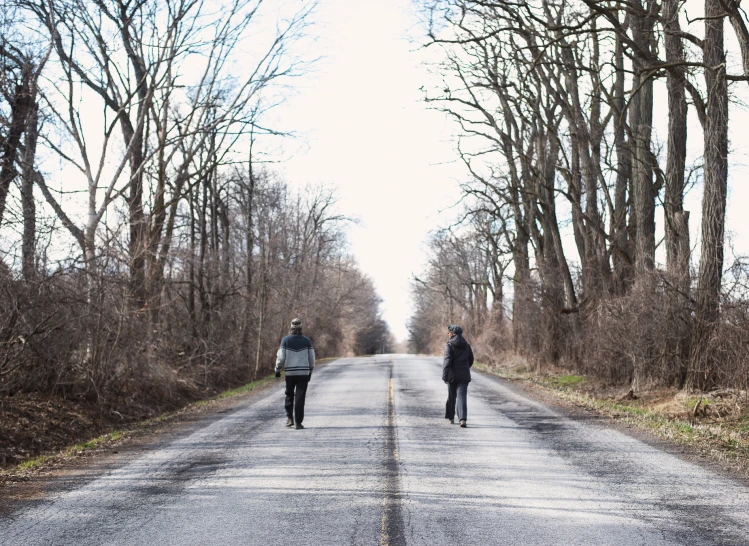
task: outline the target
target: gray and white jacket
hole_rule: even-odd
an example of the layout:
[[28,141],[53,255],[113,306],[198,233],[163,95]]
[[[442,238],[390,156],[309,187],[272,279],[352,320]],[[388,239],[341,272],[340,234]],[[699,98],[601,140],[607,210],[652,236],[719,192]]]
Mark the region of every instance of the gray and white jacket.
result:
[[275,373],[285,369],[285,376],[302,376],[311,374],[315,363],[315,353],[310,339],[305,336],[292,334],[283,338],[277,353],[277,358],[275,366]]

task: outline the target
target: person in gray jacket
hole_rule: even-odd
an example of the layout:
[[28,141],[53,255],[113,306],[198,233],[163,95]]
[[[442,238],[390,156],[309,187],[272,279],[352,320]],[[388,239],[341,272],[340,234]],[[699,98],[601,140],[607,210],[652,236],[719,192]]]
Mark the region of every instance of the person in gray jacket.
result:
[[471,379],[470,369],[474,362],[474,356],[471,347],[463,337],[463,329],[457,325],[448,325],[447,332],[449,338],[444,352],[442,380],[448,385],[448,395],[445,418],[454,425],[456,408],[461,427],[466,427],[467,419],[467,389]]
[[277,353],[277,358],[275,366],[275,378],[281,377],[281,370],[285,371],[286,390],[285,407],[287,418],[286,426],[298,429],[303,429],[304,410],[307,387],[313,371],[315,362],[315,353],[311,340],[302,334],[302,323],[300,319],[296,318],[291,321],[290,334],[283,338]]

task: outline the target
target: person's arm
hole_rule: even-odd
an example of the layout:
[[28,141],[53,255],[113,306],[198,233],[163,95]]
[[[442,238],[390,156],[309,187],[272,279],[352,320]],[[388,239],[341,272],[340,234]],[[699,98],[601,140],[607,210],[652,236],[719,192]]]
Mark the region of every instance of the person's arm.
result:
[[275,376],[280,377],[281,370],[284,368],[286,359],[286,338],[284,337],[279,348],[277,352],[277,358],[275,366]]
[[312,373],[314,369],[315,361],[315,352],[313,347],[310,343],[310,347],[308,349],[308,361],[310,370],[310,374],[309,375],[311,380]]
[[472,348],[469,344],[469,368],[472,367],[472,366],[474,362],[474,355],[472,349]]
[[443,359],[443,368],[442,379],[445,383],[449,383],[449,373],[452,367],[452,356],[449,343],[447,343],[445,349]]

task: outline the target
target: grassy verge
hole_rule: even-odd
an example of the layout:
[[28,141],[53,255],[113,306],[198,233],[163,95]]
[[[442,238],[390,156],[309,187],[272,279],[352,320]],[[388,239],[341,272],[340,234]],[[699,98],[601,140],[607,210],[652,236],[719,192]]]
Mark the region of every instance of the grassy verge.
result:
[[266,385],[274,379],[273,374],[261,379],[233,389],[225,391],[213,397],[193,403],[197,407],[208,405],[217,400],[234,397],[251,392]]
[[23,481],[36,472],[57,467],[70,459],[86,455],[96,451],[115,448],[127,439],[152,431],[158,425],[173,421],[182,416],[198,412],[222,400],[241,396],[265,386],[274,379],[272,375],[236,388],[225,391],[213,397],[195,402],[175,411],[164,413],[153,418],[138,422],[122,429],[114,430],[86,441],[68,447],[58,452],[41,455],[22,462],[12,467],[5,469],[0,469],[0,486],[5,482],[18,481]]
[[[69,446],[61,450],[40,455],[24,461],[16,465],[4,469],[0,468],[0,486],[4,483],[16,481],[24,481],[30,476],[36,473],[62,466],[65,462],[77,457],[89,455],[97,451],[113,450],[128,439],[153,431],[159,425],[174,421],[183,416],[198,413],[216,404],[220,401],[242,396],[265,386],[274,380],[274,376],[270,375],[261,379],[236,388],[225,391],[206,399],[197,401],[178,410],[164,413],[152,418],[131,424],[124,428],[114,430],[74,445]],[[316,365],[323,365],[338,358],[337,357],[318,359]]]
[[749,476],[749,415],[743,405],[747,393],[728,392],[688,394],[671,389],[656,389],[639,393],[637,397],[627,396],[626,389],[606,388],[591,378],[558,370],[542,374],[531,372],[524,368],[515,368],[492,366],[478,363],[474,366],[480,371],[525,384],[568,403],[652,433],[659,437],[681,445],[693,448],[713,461]]

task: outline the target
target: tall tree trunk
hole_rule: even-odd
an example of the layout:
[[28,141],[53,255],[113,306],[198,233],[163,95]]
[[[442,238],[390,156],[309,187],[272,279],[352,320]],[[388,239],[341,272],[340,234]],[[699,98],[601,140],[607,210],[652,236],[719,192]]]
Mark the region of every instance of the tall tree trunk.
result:
[[189,228],[189,258],[188,273],[189,279],[187,305],[192,327],[192,334],[195,339],[198,335],[197,328],[196,303],[195,291],[196,283],[196,270],[195,266],[196,258],[196,223],[195,214],[196,210],[193,188],[190,188],[187,193],[190,217]]
[[[668,106],[669,116],[665,186],[664,218],[667,260],[667,269],[675,289],[669,292],[669,326],[674,335],[668,336],[665,351],[667,367],[676,373],[678,386],[683,387],[686,380],[689,355],[689,335],[690,311],[687,305],[690,286],[689,263],[689,237],[688,214],[683,208],[687,139],[687,120],[688,110],[682,68],[678,67],[669,71],[667,75]],[[676,65],[685,62],[678,14],[679,0],[663,0],[664,38],[667,63]]]
[[36,176],[34,171],[38,134],[38,107],[34,103],[30,108],[26,126],[26,136],[25,147],[22,165],[22,175],[21,196],[23,216],[22,255],[22,272],[25,280],[30,281],[36,277],[36,209],[33,191]]
[[131,296],[137,309],[143,309],[147,304],[146,289],[146,261],[147,243],[146,239],[147,229],[146,220],[143,207],[143,169],[142,138],[137,132],[130,137],[137,141],[132,144],[131,159],[130,157],[131,179],[130,190],[128,199],[130,240],[129,241],[130,263],[130,276]]
[[[598,295],[603,296],[611,291],[611,273],[603,218],[599,208],[599,201],[601,194],[598,189],[603,177],[601,170],[601,151],[605,130],[601,113],[603,88],[599,72],[601,70],[600,47],[597,21],[594,17],[591,21],[591,50],[590,65],[592,69],[589,74],[591,88],[588,92],[590,99],[589,113],[587,122],[586,139],[589,143],[589,150],[584,151],[590,162],[590,181],[586,188],[586,215],[588,219],[592,253],[590,259],[597,275]],[[581,115],[580,120],[584,123],[584,119]],[[578,59],[578,66],[582,64]]]
[[247,190],[246,205],[246,231],[245,236],[246,254],[245,275],[247,299],[249,302],[252,294],[253,276],[253,252],[255,243],[254,236],[254,208],[255,178],[251,168],[250,170],[249,181]]
[[724,9],[720,0],[705,0],[705,29],[704,48],[705,79],[707,92],[706,122],[704,128],[704,191],[702,205],[702,223],[701,252],[695,310],[695,325],[690,360],[690,384],[702,388],[709,387],[713,381],[710,371],[708,344],[719,318],[719,305],[724,254],[724,238],[728,167],[727,162],[728,100],[724,46]]
[[[253,252],[255,244],[254,229],[254,211],[255,177],[252,164],[252,157],[250,153],[248,172],[248,182],[246,190],[245,203],[245,222],[246,226],[245,239],[246,254],[245,259],[245,308],[243,320],[244,325],[242,341],[243,352],[249,357],[250,352],[249,344],[250,336],[250,329],[253,300]],[[252,373],[250,373],[250,380],[252,377]]]
[[131,179],[130,194],[128,198],[130,231],[130,271],[131,293],[134,303],[138,309],[143,309],[147,304],[147,290],[146,257],[148,250],[148,228],[143,205],[145,152],[144,151],[144,131],[146,113],[149,107],[149,93],[148,72],[145,61],[139,48],[138,39],[132,35],[131,26],[137,19],[136,14],[142,9],[143,3],[134,4],[132,11],[128,12],[131,4],[118,0],[116,4],[120,27],[120,34],[124,48],[132,67],[136,82],[136,91],[139,98],[137,110],[137,121],[134,128],[128,116],[121,112],[121,124],[124,131],[126,144],[130,146],[130,157]]
[[259,377],[264,335],[266,309],[267,301],[267,280],[264,275],[261,283],[258,330],[256,344],[255,366],[253,379],[257,379]]
[[[638,55],[633,60],[634,75],[633,82],[635,96],[632,101],[631,131],[634,140],[633,183],[633,195],[636,214],[635,267],[638,276],[653,269],[655,250],[655,194],[653,180],[653,166],[651,149],[653,114],[653,80],[649,72],[649,67]],[[633,16],[633,38],[642,50],[651,53],[654,39],[654,19],[650,12],[654,8],[649,0],[644,6],[640,0],[634,2],[637,14]],[[642,16],[641,11],[649,12]]]
[[231,235],[231,228],[229,207],[228,203],[222,201],[219,208],[221,232],[221,282],[222,298],[226,298],[232,284],[231,271],[232,258]]
[[627,116],[625,110],[625,86],[624,49],[621,37],[617,33],[615,53],[616,76],[613,94],[615,119],[614,134],[614,143],[616,154],[617,167],[614,198],[614,213],[610,219],[610,232],[613,238],[612,259],[614,270],[615,290],[618,294],[623,295],[631,283],[632,275],[632,259],[631,246],[627,226],[627,211],[628,207],[627,190],[630,184],[631,168],[631,150],[626,139]]
[[200,238],[197,276],[197,285],[200,304],[200,318],[199,323],[201,335],[206,335],[208,331],[208,326],[211,316],[211,300],[208,293],[210,288],[206,285],[210,283],[206,278],[206,263],[208,240],[207,216],[208,212],[208,197],[209,180],[203,180],[202,185],[202,199],[198,208],[199,213],[198,222]]
[[[513,153],[513,144],[510,137],[513,132],[513,120],[505,116],[506,132],[500,136],[504,155],[508,164],[510,178],[508,199],[515,225],[515,237],[511,241],[508,237],[508,243],[511,249],[514,267],[513,287],[514,291],[513,302],[513,345],[518,352],[525,353],[530,349],[526,332],[531,321],[529,311],[532,298],[529,252],[530,234],[528,230],[528,220],[524,206],[524,200],[522,184]],[[448,320],[454,320],[451,308]],[[452,305],[452,296],[449,301]]]
[[[573,204],[573,223],[579,223],[584,241],[584,248],[581,254],[583,279],[583,294],[585,300],[593,301],[602,295],[606,273],[606,266],[601,258],[605,255],[605,242],[601,234],[603,226],[598,205],[598,168],[594,163],[591,153],[591,135],[584,116],[579,84],[579,75],[575,69],[578,65],[572,47],[563,41],[561,50],[563,59],[568,68],[565,72],[565,82],[569,97],[570,106],[566,113],[569,122],[572,153],[579,169],[580,193]],[[576,219],[575,207],[584,207],[584,211],[578,210]]]
[[8,195],[10,189],[10,185],[17,175],[16,162],[23,133],[26,127],[26,120],[33,103],[29,91],[29,76],[24,69],[23,81],[21,85],[16,85],[10,103],[11,112],[8,133],[0,148],[0,205],[0,224],[2,223]]
[[[521,190],[516,187],[511,190],[512,207],[516,228],[515,238],[511,245],[514,267],[513,328],[513,343],[516,349],[521,352],[527,352],[530,348],[527,330],[530,322],[530,304],[532,300],[532,291],[528,245],[530,241],[530,237],[526,227],[526,220],[521,206],[519,194]],[[450,320],[454,320],[451,312]]]
[[[546,173],[543,191],[545,194],[546,208],[544,213],[548,218],[546,222],[550,237],[550,242],[554,249],[555,257],[559,271],[558,272],[562,282],[564,295],[564,305],[570,308],[576,308],[578,304],[578,300],[568,262],[564,252],[561,233],[560,233],[554,197],[554,180],[555,172]],[[550,158],[556,159],[556,154],[551,154]],[[555,171],[552,167],[550,170]]]
[[[682,256],[681,251],[684,247],[681,240],[684,236],[688,241],[689,233],[682,232],[683,217],[685,213],[683,209],[684,179],[686,160],[687,136],[687,103],[683,78],[674,71],[683,71],[680,67],[668,72],[667,80],[669,122],[668,126],[667,161],[665,180],[665,204],[664,209],[667,258],[667,268],[670,273],[678,277],[688,276],[689,257]],[[665,35],[666,61],[670,64],[677,64],[685,62],[681,36],[677,35],[680,30],[678,8],[680,0],[663,0],[663,11]]]

